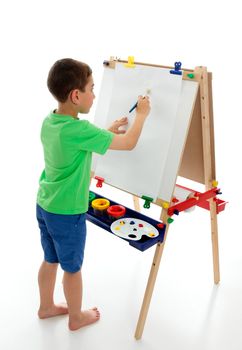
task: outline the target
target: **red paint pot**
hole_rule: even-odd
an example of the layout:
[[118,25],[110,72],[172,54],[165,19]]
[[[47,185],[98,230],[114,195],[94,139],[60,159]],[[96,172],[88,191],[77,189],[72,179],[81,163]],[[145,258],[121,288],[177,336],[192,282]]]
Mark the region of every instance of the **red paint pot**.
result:
[[120,205],[114,205],[110,206],[107,210],[107,214],[108,214],[110,219],[112,220],[116,220],[124,216],[126,212],[126,208]]

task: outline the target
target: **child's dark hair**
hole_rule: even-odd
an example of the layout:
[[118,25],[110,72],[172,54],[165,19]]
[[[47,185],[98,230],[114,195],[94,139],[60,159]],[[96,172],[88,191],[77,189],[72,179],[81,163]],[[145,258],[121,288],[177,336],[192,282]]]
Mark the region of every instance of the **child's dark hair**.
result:
[[70,92],[75,89],[79,89],[84,92],[85,90],[85,86],[87,85],[89,76],[93,73],[91,69],[87,64],[70,58],[66,58],[56,61],[51,68],[48,75],[47,84],[49,90],[56,99],[60,102],[65,102],[67,99]]

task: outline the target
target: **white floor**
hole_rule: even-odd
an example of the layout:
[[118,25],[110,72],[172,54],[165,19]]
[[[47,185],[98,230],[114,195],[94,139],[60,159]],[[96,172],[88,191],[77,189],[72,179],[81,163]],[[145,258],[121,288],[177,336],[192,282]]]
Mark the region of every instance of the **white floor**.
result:
[[[179,349],[190,350],[242,350],[242,292],[241,265],[242,261],[240,232],[236,227],[236,217],[231,224],[232,209],[230,204],[219,216],[220,261],[221,265],[221,283],[215,287],[213,280],[209,218],[209,212],[198,208],[191,214],[180,214],[170,228],[142,339],[138,342],[134,338],[134,332],[155,248],[154,247],[143,253],[131,247],[124,241],[88,222],[88,237],[86,249],[85,263],[83,267],[84,289],[84,309],[96,305],[101,309],[102,318],[98,323],[76,332],[70,332],[67,327],[67,316],[46,320],[39,320],[36,315],[38,303],[37,271],[42,258],[37,227],[34,216],[34,209],[31,202],[28,217],[24,216],[20,208],[19,215],[12,217],[9,212],[4,219],[9,222],[3,235],[4,243],[1,247],[1,317],[0,348],[6,350],[74,349],[91,350],[97,349],[114,350],[124,349],[175,350]],[[56,290],[56,301],[63,301],[61,270],[58,275]],[[132,197],[127,195],[121,198],[126,206],[132,206]],[[153,206],[149,212],[149,216],[159,217],[159,208]],[[114,200],[121,196],[114,192]]]

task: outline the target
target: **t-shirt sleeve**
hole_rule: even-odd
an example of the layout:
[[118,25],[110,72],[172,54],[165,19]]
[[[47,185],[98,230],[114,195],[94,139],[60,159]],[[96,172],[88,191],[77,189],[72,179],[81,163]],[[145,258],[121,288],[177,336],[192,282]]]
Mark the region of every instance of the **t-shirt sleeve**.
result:
[[94,125],[86,120],[78,120],[71,125],[71,129],[68,128],[71,135],[71,141],[78,149],[93,152],[100,154],[105,154],[109,147],[113,139],[114,135],[113,133],[105,129],[102,129]]

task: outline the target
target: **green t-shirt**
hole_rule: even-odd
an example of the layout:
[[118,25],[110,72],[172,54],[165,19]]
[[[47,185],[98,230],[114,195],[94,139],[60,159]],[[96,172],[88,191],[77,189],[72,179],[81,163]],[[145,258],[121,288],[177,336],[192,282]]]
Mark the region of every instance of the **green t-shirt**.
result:
[[103,154],[107,151],[112,141],[114,134],[107,130],[98,128],[86,120],[80,120],[68,115],[63,115],[50,113],[43,123],[41,131],[41,140],[43,145],[45,164],[45,168],[41,175],[39,182],[39,188],[37,198],[37,203],[44,209],[49,212],[57,214],[78,214],[86,212],[88,208],[90,178],[91,166],[92,152]]

